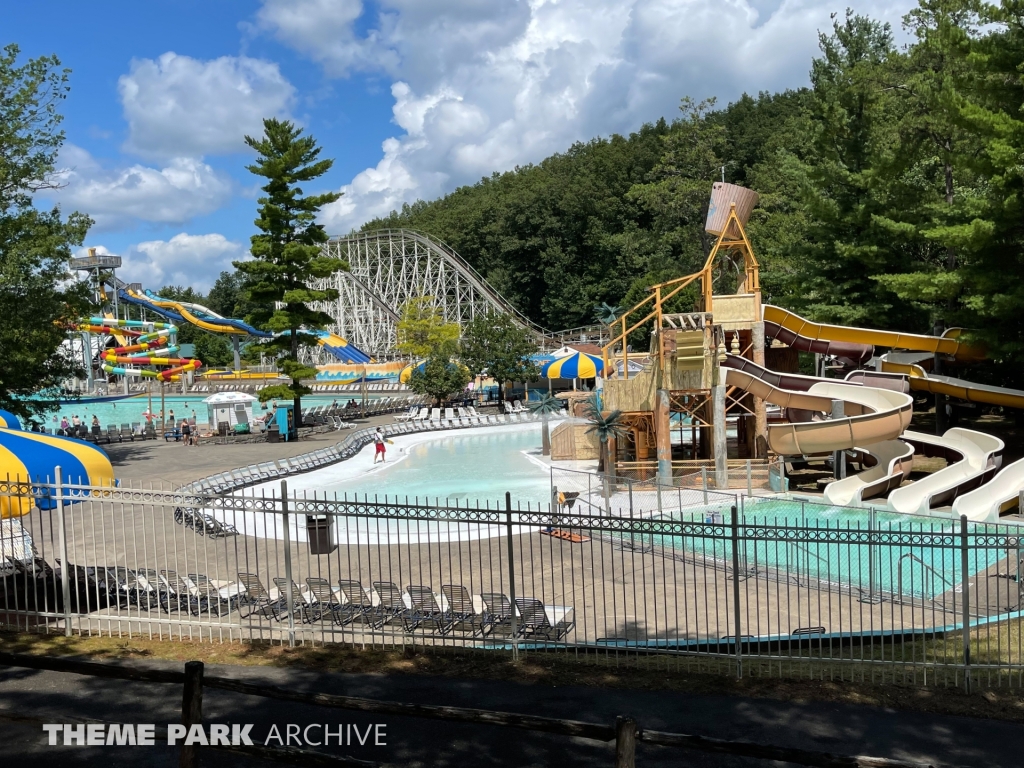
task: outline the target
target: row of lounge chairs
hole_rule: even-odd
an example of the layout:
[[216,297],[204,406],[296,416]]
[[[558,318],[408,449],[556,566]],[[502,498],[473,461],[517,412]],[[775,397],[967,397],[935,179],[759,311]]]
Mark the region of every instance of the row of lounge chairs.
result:
[[[200,615],[204,613],[220,616],[226,615],[238,607],[239,589],[234,583],[216,583],[203,574],[194,573],[183,576],[172,570],[132,569],[121,566],[109,567],[79,566],[70,565],[68,570],[84,588],[85,594],[74,595],[79,605],[88,604],[96,608],[102,607],[124,609],[132,607],[146,611],[158,609],[166,613]],[[60,559],[55,562],[63,575]]]
[[535,598],[517,598],[514,605],[504,593],[484,593],[474,597],[463,585],[445,584],[437,594],[429,586],[407,585],[403,591],[394,582],[374,581],[371,589],[365,589],[358,580],[338,579],[336,588],[324,578],[307,577],[305,589],[284,578],[273,578],[274,590],[268,590],[254,573],[238,573],[238,581],[244,588],[238,600],[240,614],[282,621],[289,616],[289,587],[291,594],[291,615],[302,623],[329,622],[340,627],[360,622],[372,629],[400,628],[405,632],[427,631],[442,636],[458,633],[474,637],[513,637],[560,641],[576,627],[572,607],[547,605]]
[[65,429],[56,428],[48,431],[44,428],[40,430],[43,434],[50,434],[77,438],[96,444],[107,444],[138,440],[157,439],[157,433],[153,423],[147,422],[144,426],[137,422],[132,424],[108,425],[105,429],[99,425],[87,426],[82,424]]
[[[311,386],[313,392],[327,393],[348,392],[358,392],[363,391],[363,383],[350,383],[344,384],[315,384]],[[365,387],[367,392],[390,391],[409,391],[408,387],[404,384],[393,382],[381,381],[383,382],[368,382]]]
[[[464,585],[445,584],[437,594],[429,586],[407,585],[403,591],[393,582],[376,580],[368,590],[357,580],[338,579],[335,587],[326,579],[310,576],[303,587],[282,577],[272,579],[274,587],[267,589],[257,574],[239,571],[237,582],[215,581],[200,573],[180,574],[173,570],[137,569],[70,565],[68,571],[84,588],[86,594],[75,594],[79,607],[156,610],[169,614],[225,616],[237,610],[241,618],[253,617],[282,623],[291,614],[300,624],[363,625],[372,630],[400,630],[407,633],[426,632],[442,636],[455,635],[477,638],[513,638],[560,641],[576,628],[573,607],[546,605],[535,597],[518,598],[513,602],[503,593],[484,593],[473,596]],[[58,570],[63,574],[59,559]]]
[[529,421],[533,420],[533,415],[529,410],[513,411],[503,414],[480,414],[473,406],[440,408],[413,407],[407,412],[393,416],[399,423],[424,425],[433,429],[469,427]]

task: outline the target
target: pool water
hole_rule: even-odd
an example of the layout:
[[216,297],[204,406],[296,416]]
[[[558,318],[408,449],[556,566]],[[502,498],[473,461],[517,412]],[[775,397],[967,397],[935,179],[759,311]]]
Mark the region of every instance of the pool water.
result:
[[[47,414],[45,426],[49,431],[58,427],[62,417],[67,417],[69,424],[76,413],[82,422],[91,427],[93,415],[97,416],[103,428],[124,424],[141,423],[145,420],[143,414],[149,407],[150,401],[147,395],[143,394],[112,402],[91,402],[85,401],[64,403],[58,410]],[[202,402],[211,393],[197,393],[193,395],[167,395],[164,399],[164,407],[169,416],[172,409],[176,419],[195,416],[199,425],[207,423],[208,415],[207,406]],[[350,395],[311,395],[302,398],[303,408],[330,404],[336,400],[342,405],[354,396]],[[153,412],[158,414],[161,408],[159,393],[155,391],[152,401]],[[254,414],[259,415],[262,411],[259,403],[254,403]],[[387,393],[373,393],[381,397]],[[354,398],[359,401],[358,392]]]
[[448,502],[462,505],[504,507],[506,491],[516,503],[548,504],[550,491],[550,472],[545,466],[530,458],[526,454],[540,455],[541,438],[539,424],[512,429],[484,429],[408,439],[396,438],[394,444],[388,446],[388,464],[372,465],[372,447],[351,460],[316,472],[294,478],[290,486],[297,490],[312,490],[349,499],[385,499],[434,504]]
[[[960,588],[962,579],[959,521],[897,514],[878,510],[846,508],[779,498],[743,499],[741,525],[747,528],[766,526],[755,536],[772,540],[746,540],[740,553],[741,569],[781,571],[801,583],[808,578],[861,590],[865,596],[882,592],[930,599]],[[695,537],[659,537],[663,546],[697,552],[729,562],[733,556],[730,540]],[[730,523],[729,507],[722,506],[672,515],[673,519],[697,522]],[[1001,555],[990,548],[970,548],[968,570],[971,575],[993,566]],[[894,542],[891,536],[885,536],[886,543],[868,543],[868,533],[910,535]],[[969,533],[985,533],[995,526],[969,525]],[[800,530],[785,532],[772,530],[776,525]]]
[[[403,514],[405,505],[455,506],[505,509],[505,493],[509,491],[516,509],[549,504],[550,471],[544,464],[528,456],[540,454],[541,432],[538,423],[511,427],[486,428],[456,432],[398,436],[387,448],[388,463],[373,465],[374,448],[371,444],[350,460],[309,473],[294,476],[288,480],[288,492],[339,500],[368,501],[399,505],[387,514]],[[493,537],[504,532],[505,526],[417,519],[407,521],[369,517],[335,518],[338,542],[367,543],[467,540]],[[257,537],[281,538],[284,532],[273,528],[275,520],[248,513],[227,520]],[[278,481],[242,491],[242,495],[276,494],[281,487]],[[307,539],[301,515],[293,517],[291,537],[298,542]]]

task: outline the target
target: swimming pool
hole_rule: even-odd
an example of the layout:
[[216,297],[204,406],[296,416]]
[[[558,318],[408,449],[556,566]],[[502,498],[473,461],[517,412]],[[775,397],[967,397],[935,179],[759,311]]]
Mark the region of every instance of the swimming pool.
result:
[[[397,504],[505,508],[505,493],[509,491],[514,504],[533,507],[549,504],[550,468],[538,458],[541,453],[541,426],[537,423],[396,436],[387,448],[387,463],[373,465],[374,449],[372,443],[348,461],[288,479],[288,492],[333,499]],[[337,532],[339,542],[368,543],[467,540],[498,535],[502,527],[451,522],[403,521],[356,517],[339,520]],[[273,529],[259,516],[248,515],[245,520],[227,520],[238,527],[240,522],[252,535],[280,538],[284,533]],[[240,495],[280,494],[280,480],[240,491]],[[299,541],[306,539],[305,530],[297,522],[291,535]]]
[[[148,409],[150,401],[146,393],[120,400],[108,402],[91,402],[85,401],[64,403],[58,410],[47,414],[45,426],[49,431],[60,425],[61,417],[66,417],[70,423],[74,415],[78,415],[82,422],[90,427],[94,415],[98,417],[101,427],[144,422],[143,413]],[[169,416],[172,409],[176,419],[195,416],[198,424],[206,424],[208,416],[207,406],[202,401],[212,393],[197,393],[193,395],[165,395],[164,406]],[[302,398],[303,408],[330,404],[336,400],[342,404],[353,398],[360,400],[360,393],[334,395],[311,395]],[[158,390],[152,397],[153,413],[160,413],[160,399]],[[262,413],[260,403],[254,405],[254,412]],[[375,392],[376,397],[389,396],[389,393]],[[368,392],[368,399],[373,399]]]
[[[739,554],[741,569],[752,573],[774,571],[799,584],[811,578],[832,586],[852,587],[868,597],[882,593],[907,595],[930,599],[961,588],[962,574],[959,520],[904,515],[877,510],[848,508],[791,499],[769,498],[741,498],[742,510],[740,535],[744,540]],[[726,527],[726,537],[655,537],[661,546],[699,553],[729,563],[733,552]],[[673,513],[671,519],[692,522],[729,523],[730,513],[728,505],[709,506],[698,512]],[[968,553],[968,574],[975,574],[999,562],[1000,554],[992,548],[971,548]],[[970,524],[969,533],[991,533],[995,526]]]

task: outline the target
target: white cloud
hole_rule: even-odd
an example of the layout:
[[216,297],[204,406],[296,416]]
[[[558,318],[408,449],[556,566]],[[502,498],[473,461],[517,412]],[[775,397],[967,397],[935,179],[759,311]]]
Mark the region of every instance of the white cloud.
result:
[[[156,291],[164,285],[190,286],[202,292],[209,290],[222,270],[233,271],[231,261],[247,258],[248,252],[244,245],[231,241],[217,233],[198,235],[180,233],[167,240],[144,241],[132,246],[120,254],[123,260],[118,276],[126,282],[140,282],[144,288]],[[105,246],[95,246],[100,254],[111,253]],[[85,256],[87,249],[83,248],[76,255]]]
[[[378,17],[364,20],[360,0],[266,0],[258,15],[259,26],[323,66],[328,75],[343,76],[358,70],[374,70],[392,79],[393,118],[401,133],[382,142],[383,157],[344,186],[345,197],[324,211],[324,220],[333,232],[342,232],[416,197],[429,198],[498,170],[536,161],[581,139],[638,129],[643,122],[676,115],[681,96],[717,96],[725,102],[742,94],[804,85],[817,45],[817,32],[831,28],[830,13],[843,11],[846,3],[829,4],[816,0],[514,0],[491,4],[476,0],[381,0]],[[895,23],[913,4],[913,0],[859,0],[854,10]]]
[[61,150],[58,166],[63,168],[62,179],[66,186],[61,190],[46,194],[69,210],[78,210],[91,216],[100,230],[126,225],[138,220],[170,224],[179,224],[217,209],[227,201],[232,192],[232,182],[201,161],[190,158],[172,158],[162,169],[137,164],[117,169],[106,169],[82,148],[67,143]]
[[133,60],[128,74],[120,76],[118,87],[129,132],[125,149],[149,157],[198,157],[209,154],[237,152],[244,150],[244,136],[262,134],[262,118],[287,115],[295,95],[295,89],[281,73],[276,63],[247,57],[223,57],[205,62],[168,51],[154,61],[150,59]]

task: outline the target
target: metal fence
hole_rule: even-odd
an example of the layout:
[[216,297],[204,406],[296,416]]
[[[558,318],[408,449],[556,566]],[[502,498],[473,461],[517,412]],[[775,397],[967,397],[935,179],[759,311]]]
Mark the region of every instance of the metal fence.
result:
[[471,506],[462,501],[422,504],[392,498],[354,499],[290,493],[284,480],[233,493],[132,488],[99,488],[58,482],[0,486],[0,495],[51,498],[55,507],[6,520],[0,528],[0,622],[19,630],[220,641],[337,642],[363,647],[415,646],[486,649],[496,653],[559,652],[600,663],[633,663],[757,675],[802,676],[962,685],[971,678],[987,685],[1022,684],[1020,541],[1015,525],[971,525],[962,520],[899,516],[775,498],[734,497],[698,489],[676,489],[673,498],[634,494],[632,511],[585,504]]

